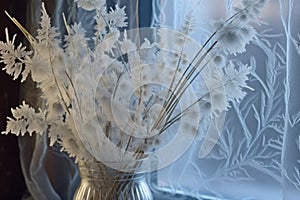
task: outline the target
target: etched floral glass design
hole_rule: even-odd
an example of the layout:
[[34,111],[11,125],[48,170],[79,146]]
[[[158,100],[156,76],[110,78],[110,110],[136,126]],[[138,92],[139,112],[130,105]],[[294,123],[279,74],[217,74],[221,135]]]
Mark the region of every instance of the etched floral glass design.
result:
[[[299,198],[300,164],[299,137],[300,139],[299,118],[300,105],[299,100],[299,67],[300,63],[299,44],[300,16],[297,10],[300,5],[298,1],[270,0],[257,27],[258,33],[255,43],[249,45],[245,54],[240,55],[239,59],[249,63],[253,70],[251,76],[249,86],[255,90],[250,91],[240,104],[233,103],[231,108],[226,116],[225,127],[217,144],[209,154],[203,159],[199,159],[198,155],[199,151],[196,140],[194,146],[180,159],[173,166],[153,174],[153,184],[158,193],[169,198],[180,196],[184,199],[212,199],[263,200],[267,199],[282,200],[294,200]],[[228,15],[234,10],[234,5],[240,1],[226,0],[220,2],[212,1],[200,1],[194,4],[199,10],[203,9],[204,16],[199,12],[202,18],[211,17],[218,18],[221,14]],[[166,16],[173,11],[172,7],[180,7],[188,10],[190,1],[183,4],[179,1],[163,1],[166,7],[160,11]],[[174,26],[174,21],[170,18],[166,17],[165,22],[170,26]],[[215,13],[208,17],[206,13]],[[177,16],[177,20],[182,19]],[[205,35],[205,31],[200,32]]]

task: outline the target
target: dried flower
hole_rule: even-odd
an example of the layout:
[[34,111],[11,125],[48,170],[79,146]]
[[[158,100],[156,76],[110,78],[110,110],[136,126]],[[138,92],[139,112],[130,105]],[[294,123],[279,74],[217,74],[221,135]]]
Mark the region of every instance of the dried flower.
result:
[[242,90],[245,88],[252,90],[254,90],[248,86],[247,85],[246,81],[248,80],[248,76],[249,76],[251,72],[251,68],[249,66],[240,64],[238,67],[235,67],[233,63],[231,62],[224,68],[224,72],[223,74],[225,86],[225,91],[228,101],[232,101],[232,102],[236,101],[238,102],[243,99],[246,94],[246,92]]
[[233,23],[229,23],[227,24],[222,24],[222,26],[219,30],[216,35],[217,41],[218,39],[218,44],[226,53],[235,55],[239,53],[243,53],[246,50],[245,47],[255,36],[256,33],[252,26],[246,25],[242,26],[242,27],[238,24]]
[[196,44],[186,35],[193,30],[192,13],[188,14],[183,25],[182,33],[163,28],[158,29],[157,40],[152,41],[148,38],[138,42],[131,40],[127,31],[119,31],[127,26],[125,8],[119,8],[117,4],[114,9],[106,10],[105,1],[101,0],[75,0],[78,6],[88,10],[95,9],[95,32],[91,38],[87,37],[87,32],[80,23],[72,25],[66,25],[67,35],[63,37],[64,41],[60,41],[59,33],[55,27],[51,26],[50,20],[43,3],[40,25],[36,37],[31,36],[15,19],[11,18],[24,33],[33,47],[33,51],[28,51],[21,45],[15,48],[14,43],[15,37],[10,41],[6,30],[7,39],[6,43],[0,42],[0,61],[6,65],[4,69],[16,79],[21,73],[24,81],[29,73],[43,93],[42,97],[46,100],[46,107],[38,112],[24,103],[12,112],[15,119],[8,118],[7,130],[3,134],[12,133],[18,135],[31,134],[35,131],[41,135],[47,127],[51,146],[56,142],[62,146],[61,150],[67,151],[69,155],[78,159],[91,159],[91,154],[98,159],[102,158],[104,151],[118,159],[125,156],[135,159],[137,154],[146,157],[170,141],[176,131],[187,131],[191,133],[185,135],[179,134],[180,139],[174,140],[184,142],[181,146],[185,150],[186,145],[190,145],[199,131],[197,127],[200,119],[208,116],[212,119],[227,110],[231,101],[239,102],[245,95],[244,88],[248,88],[246,83],[250,70],[245,64],[235,68],[231,61],[225,68],[226,63],[225,54],[237,54],[245,51],[245,47],[255,36],[256,32],[251,26],[245,23],[240,23],[242,14],[249,16],[261,10],[264,1],[256,1],[252,4],[248,1],[243,1],[244,8],[228,20],[216,23],[216,29],[203,46],[195,53]]
[[79,8],[80,7],[87,10],[94,10],[96,8],[101,8],[106,3],[105,0],[74,0],[75,4],[76,2]]
[[15,48],[14,44],[16,35],[15,34],[10,42],[9,37],[8,31],[9,30],[5,29],[6,39],[6,43],[0,41],[0,56],[1,54],[0,60],[1,58],[0,63],[5,63],[5,68],[4,66],[3,70],[6,70],[7,74],[12,75],[14,80],[18,78],[20,74],[22,74],[22,78],[21,82],[23,82],[27,77],[29,73],[25,66],[30,60],[30,57],[32,53],[31,51],[26,51],[26,47],[23,47],[21,43],[19,44],[17,48]]
[[23,101],[22,106],[21,104],[19,108],[13,109],[12,110],[12,114],[15,119],[8,117],[6,131],[2,132],[2,134],[6,134],[10,133],[14,134],[18,136],[20,135],[24,136],[27,132],[30,135],[35,132],[41,135],[45,130],[47,126],[47,124],[45,120],[45,112],[41,111],[40,109],[38,113],[35,112],[33,108],[28,105]]
[[116,5],[115,9],[110,8],[110,12],[107,14],[106,19],[108,24],[110,28],[121,28],[126,27],[128,23],[126,21],[127,17],[126,16],[125,9],[126,7],[121,8],[120,9],[118,5]]

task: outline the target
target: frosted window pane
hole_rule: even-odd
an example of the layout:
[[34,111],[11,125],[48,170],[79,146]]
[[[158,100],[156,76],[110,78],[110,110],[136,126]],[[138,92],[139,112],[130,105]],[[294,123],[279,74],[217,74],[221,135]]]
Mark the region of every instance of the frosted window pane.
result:
[[[300,39],[300,1],[271,0],[266,9],[260,25],[256,27],[259,33],[257,42],[247,46],[247,52],[238,57],[244,63],[248,63],[255,69],[251,78],[250,85],[256,91],[250,91],[244,100],[239,104],[233,104],[226,116],[226,123],[221,137],[217,144],[209,155],[203,159],[198,159],[199,142],[195,141],[193,147],[181,158],[171,166],[152,175],[153,186],[158,193],[185,194],[199,198],[210,199],[214,197],[222,199],[252,199],[263,200],[267,199],[278,200],[284,199],[291,200],[299,199],[300,193],[300,127],[299,123],[300,115],[300,83],[299,79],[300,71],[299,43]],[[197,24],[202,26],[196,29],[197,33],[192,36],[196,39],[200,39],[206,35],[205,27],[208,20],[228,16],[233,12],[232,5],[240,1],[229,0],[219,1],[162,1],[166,6],[161,8],[160,12],[164,17],[160,19],[167,26],[177,28],[192,3],[198,8]]]

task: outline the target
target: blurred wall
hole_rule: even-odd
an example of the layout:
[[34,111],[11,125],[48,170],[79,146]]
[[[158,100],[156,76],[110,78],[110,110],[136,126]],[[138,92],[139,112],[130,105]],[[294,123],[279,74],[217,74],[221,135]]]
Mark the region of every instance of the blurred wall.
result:
[[[19,151],[17,141],[17,137],[10,135],[6,136],[4,135],[0,135],[0,199],[7,200],[21,199],[24,193],[26,187],[24,181],[20,166],[19,157]],[[6,116],[10,116],[10,108],[19,105],[19,81],[12,81],[12,77],[8,76],[1,69],[0,76],[0,121],[1,131],[5,130],[6,124]],[[17,33],[17,41],[22,41],[23,39],[22,35],[4,13],[4,10],[8,11],[11,15],[18,19],[21,23],[25,23],[25,19],[26,9],[27,0],[1,0],[0,11],[0,39],[1,41],[5,40],[5,34],[4,30],[7,26],[9,29],[10,35]],[[1,68],[4,66],[1,64]]]

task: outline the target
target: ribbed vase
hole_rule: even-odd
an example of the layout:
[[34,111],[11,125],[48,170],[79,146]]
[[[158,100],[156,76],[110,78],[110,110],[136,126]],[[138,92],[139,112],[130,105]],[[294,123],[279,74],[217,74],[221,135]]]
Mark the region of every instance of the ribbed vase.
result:
[[91,162],[85,162],[81,161],[77,163],[81,179],[81,182],[76,191],[74,195],[74,200],[152,200],[153,198],[151,192],[145,179],[145,175],[142,173],[126,172],[113,169],[97,161]]

